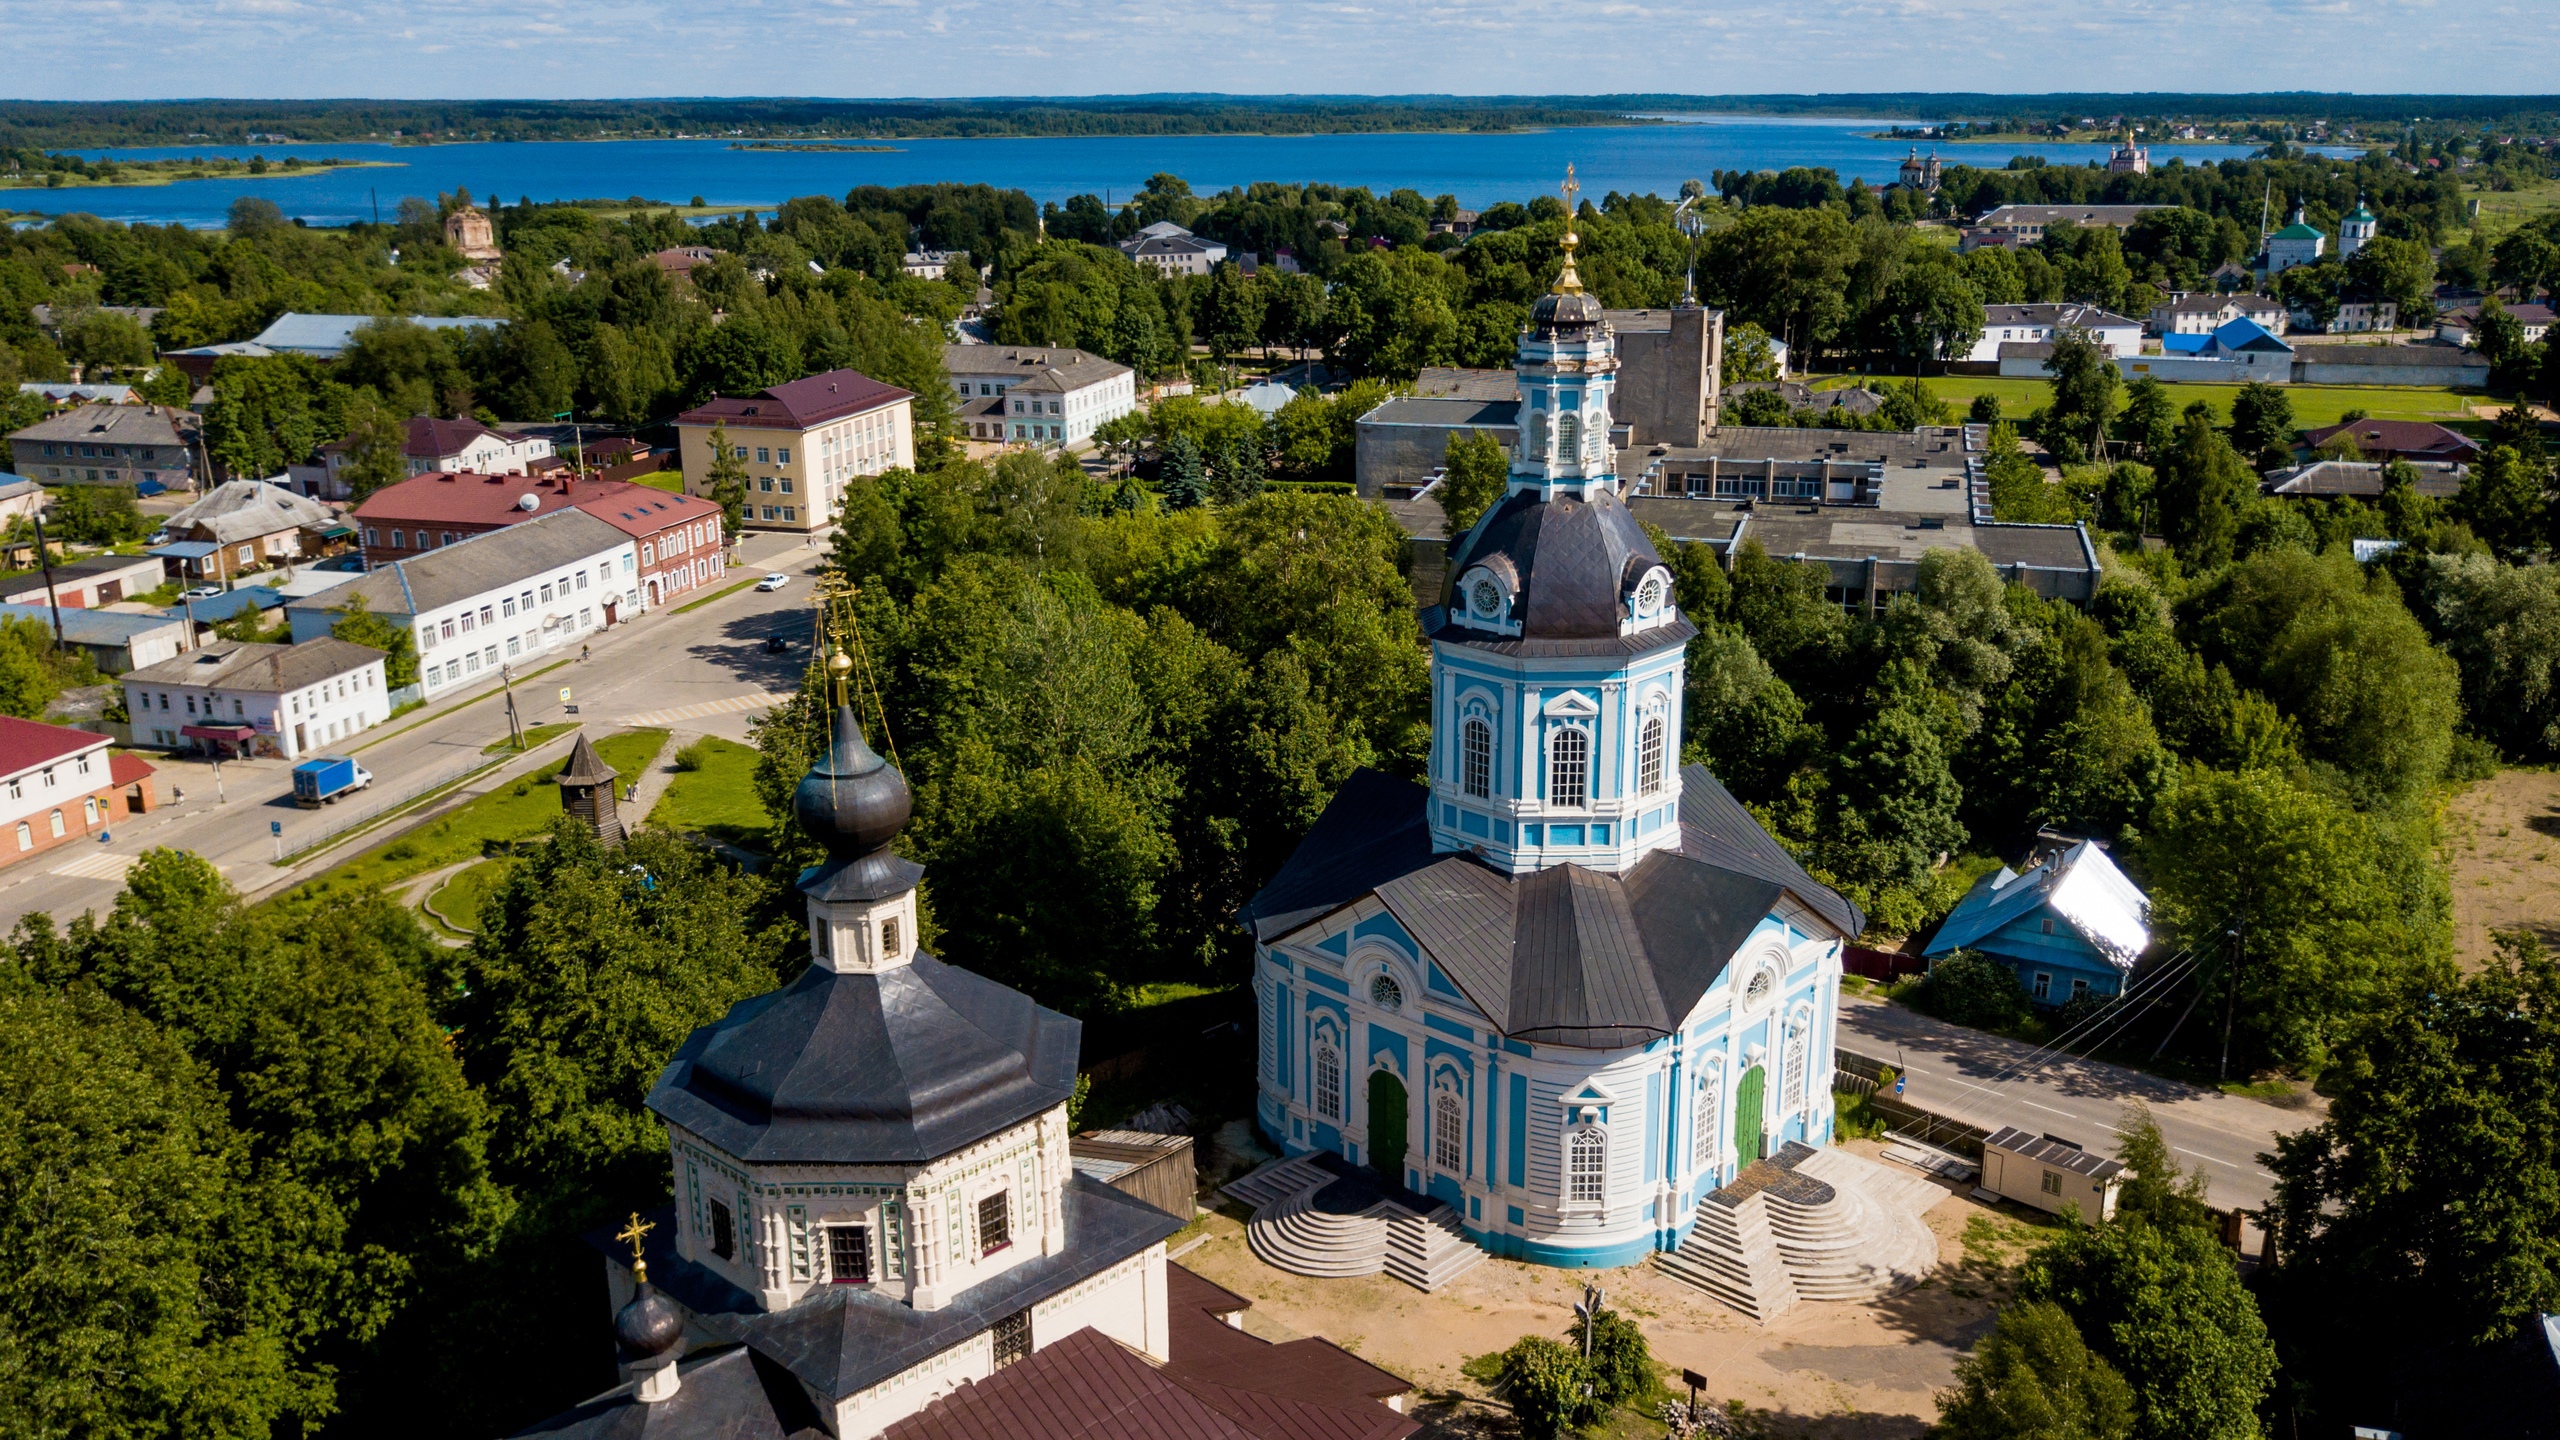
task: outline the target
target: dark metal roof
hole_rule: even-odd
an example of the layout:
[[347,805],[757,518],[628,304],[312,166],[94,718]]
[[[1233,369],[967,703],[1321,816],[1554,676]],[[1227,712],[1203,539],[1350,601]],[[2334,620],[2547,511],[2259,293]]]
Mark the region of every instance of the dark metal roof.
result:
[[[1568,496],[1548,500],[1529,490],[1516,491],[1495,507],[1453,553],[1446,571],[1453,578],[1478,565],[1507,561],[1519,578],[1510,613],[1520,622],[1520,640],[1591,639],[1617,640],[1632,579],[1661,563],[1643,529],[1613,491],[1598,488],[1587,501]],[[1508,638],[1498,632],[1473,630],[1461,609],[1439,611],[1433,639],[1498,642]],[[1648,649],[1664,642],[1661,632],[1647,632]]]
[[1129,1351],[1087,1327],[979,1381],[966,1384],[884,1431],[884,1440],[1253,1440],[1252,1435]]
[[2125,1173],[2127,1167],[2117,1160],[2091,1153],[2075,1145],[2013,1127],[2003,1127],[1985,1140],[1985,1147],[2002,1149],[2056,1169],[2064,1170],[2103,1182]]
[[788,987],[738,1003],[719,1021],[694,1031],[661,1076],[647,1102],[652,1110],[736,1159],[767,1163],[922,1163],[1033,1117],[1070,1098],[1076,1077],[1080,1022],[1037,1005],[1021,993],[919,951],[911,963],[876,973],[839,973],[813,965]]
[[784,1368],[744,1347],[727,1346],[680,1361],[677,1393],[653,1404],[638,1401],[628,1383],[517,1433],[546,1440],[823,1440],[827,1433],[805,1391]]
[[1681,848],[1650,854],[1622,877],[1568,865],[1512,877],[1464,854],[1430,855],[1423,787],[1370,771],[1357,772],[1281,871],[1240,916],[1265,942],[1373,893],[1497,1030],[1516,1039],[1587,1048],[1617,1048],[1665,1035],[1687,1015],[1781,896],[1792,896],[1848,939],[1864,929],[1858,907],[1812,879],[1701,765],[1682,769]]
[[604,765],[587,735],[580,731],[568,764],[555,778],[556,783],[566,786],[593,786],[607,783],[618,777],[618,772]]

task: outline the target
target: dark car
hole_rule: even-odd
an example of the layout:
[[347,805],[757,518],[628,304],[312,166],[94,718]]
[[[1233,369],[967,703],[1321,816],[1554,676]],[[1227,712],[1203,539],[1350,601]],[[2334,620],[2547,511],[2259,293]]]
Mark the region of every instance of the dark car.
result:
[[764,652],[771,654],[787,653],[790,648],[790,642],[782,635],[776,634],[768,636],[763,645]]

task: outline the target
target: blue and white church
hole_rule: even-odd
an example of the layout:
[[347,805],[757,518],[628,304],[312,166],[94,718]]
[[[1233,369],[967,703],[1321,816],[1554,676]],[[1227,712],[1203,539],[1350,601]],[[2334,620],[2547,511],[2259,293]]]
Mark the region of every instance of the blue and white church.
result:
[[1613,330],[1578,281],[1568,232],[1561,279],[1535,306],[1515,361],[1523,413],[1505,497],[1452,546],[1446,600],[1422,615],[1431,650],[1433,741],[1425,785],[1362,770],[1336,796],[1290,860],[1241,913],[1255,940],[1260,1128],[1291,1156],[1330,1156],[1451,1208],[1466,1239],[1496,1255],[1561,1266],[1619,1267],[1683,1245],[1706,1197],[1762,1156],[1827,1146],[1832,1130],[1831,1072],[1843,943],[1864,928],[1859,909],[1809,876],[1702,766],[1679,766],[1685,644],[1696,632],[1674,604],[1672,576],[1623,502],[1609,427],[1617,367]]

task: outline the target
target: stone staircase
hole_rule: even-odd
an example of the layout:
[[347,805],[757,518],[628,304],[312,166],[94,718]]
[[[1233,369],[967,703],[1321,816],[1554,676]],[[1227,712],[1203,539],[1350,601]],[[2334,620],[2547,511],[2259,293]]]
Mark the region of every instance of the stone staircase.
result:
[[1384,1267],[1386,1274],[1426,1292],[1435,1291],[1483,1261],[1487,1253],[1464,1237],[1458,1213],[1444,1202],[1419,1215],[1390,1201],[1386,1207],[1395,1212],[1388,1227]]
[[1678,1251],[1657,1258],[1657,1266],[1765,1325],[1801,1300],[1857,1301],[1913,1284],[1935,1266],[1938,1242],[1921,1215],[1948,1192],[1924,1178],[1895,1172],[1844,1152],[1789,1143],[1776,1155],[1748,1166],[1734,1182],[1702,1200],[1697,1223]]
[[1718,1299],[1764,1326],[1801,1300],[1775,1240],[1768,1218],[1766,1195],[1755,1193],[1729,1200],[1721,1189],[1702,1200],[1696,1224],[1677,1250],[1655,1256],[1656,1267]]
[[1295,1274],[1319,1278],[1344,1278],[1376,1274],[1386,1265],[1390,1225],[1386,1210],[1402,1210],[1382,1202],[1348,1214],[1329,1211],[1316,1204],[1316,1190],[1300,1192],[1257,1210],[1247,1226],[1247,1242],[1255,1255],[1274,1267]]
[[1271,1161],[1222,1187],[1222,1193],[1255,1210],[1330,1182],[1335,1176],[1310,1157],[1302,1156]]

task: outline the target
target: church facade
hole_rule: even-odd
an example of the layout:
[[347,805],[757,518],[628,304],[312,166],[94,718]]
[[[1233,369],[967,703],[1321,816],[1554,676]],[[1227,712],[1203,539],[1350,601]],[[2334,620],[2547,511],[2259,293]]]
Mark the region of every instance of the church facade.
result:
[[1256,942],[1258,1123],[1287,1154],[1329,1152],[1453,1209],[1468,1239],[1496,1254],[1560,1266],[1619,1266],[1682,1243],[1702,1197],[1784,1143],[1827,1144],[1841,946],[1864,926],[1857,908],[1807,876],[1703,767],[1679,766],[1685,644],[1696,632],[1674,604],[1671,574],[1622,502],[1609,426],[1617,362],[1610,324],[1576,281],[1568,232],[1564,276],[1536,306],[1516,360],[1524,412],[1506,494],[1452,549],[1446,602],[1428,610],[1434,738],[1423,785],[1365,770],[1349,781],[1277,876],[1242,912]]

